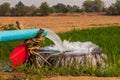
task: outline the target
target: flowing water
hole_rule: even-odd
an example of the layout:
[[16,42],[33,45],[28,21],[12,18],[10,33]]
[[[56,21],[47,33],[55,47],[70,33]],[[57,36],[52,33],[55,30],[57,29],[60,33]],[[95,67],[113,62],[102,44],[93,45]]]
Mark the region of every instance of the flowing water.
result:
[[48,33],[46,37],[52,41],[53,41],[56,46],[58,47],[59,51],[63,52],[64,50],[63,42],[62,41],[58,35],[54,32],[51,30],[47,29]]
[[[77,54],[86,54],[90,53],[94,51],[94,49],[97,50],[99,49],[99,47],[91,42],[78,42],[80,41],[75,42],[71,42],[64,40],[62,43],[62,41],[58,35],[54,32],[51,30],[47,29],[48,33],[46,37],[52,41],[53,41],[55,45],[46,47],[46,51],[49,50],[48,52],[51,51],[60,51],[62,54],[63,52],[68,54],[69,53],[74,54],[72,53]],[[42,49],[45,50],[45,47]]]
[[[97,66],[97,64],[101,64],[98,66],[104,66],[105,64],[104,59],[103,61],[103,57],[105,60],[104,54],[102,52],[101,48],[95,44],[93,44],[93,43],[89,41],[90,42],[78,42],[80,41],[74,42],[70,42],[66,40],[65,39],[62,43],[62,41],[58,35],[52,31],[50,30],[48,30],[48,33],[46,37],[53,41],[55,45],[51,46],[49,46],[42,48],[42,50],[38,53],[48,53],[46,54],[50,53],[49,56],[45,56],[45,58],[49,60],[52,63],[57,64],[54,66],[61,66],[62,63],[62,66],[67,65],[69,65],[69,63],[73,63],[73,64],[77,62],[78,63],[82,65],[84,65],[84,63],[86,63],[85,65],[89,64],[90,62],[91,64],[91,66]],[[41,59],[37,59],[41,62],[40,63],[44,64],[44,60],[43,62]],[[59,54],[63,55],[62,57],[58,55],[61,55]],[[64,58],[64,55],[67,55],[67,57],[65,56]],[[54,63],[55,62],[57,63]]]
[[[62,63],[63,67],[65,65],[69,65],[69,63],[76,63],[76,62],[82,65],[84,65],[81,63],[85,63],[88,64],[87,62],[91,63],[91,65],[95,66],[99,63],[102,67],[105,64],[103,58],[102,54],[103,55],[102,51],[99,46],[96,45],[89,41],[90,42],[78,42],[80,41],[74,42],[70,42],[66,40],[65,39],[62,43],[62,41],[58,35],[52,31],[50,30],[48,30],[48,33],[46,37],[50,39],[50,40],[54,42],[55,45],[49,46],[44,47],[40,49],[39,53],[44,54],[42,53],[47,54],[49,55],[43,57],[47,58],[46,59],[50,60],[51,63],[57,62],[56,63],[55,67],[56,66],[61,66]],[[39,62],[43,64],[45,63],[42,59],[38,58],[38,60],[41,61]],[[66,57],[67,56],[63,57],[65,54],[66,55],[68,56]],[[60,54],[63,55],[61,58]],[[60,57],[58,59],[58,56]],[[55,55],[59,55],[57,56]],[[67,59],[64,59],[65,58]]]

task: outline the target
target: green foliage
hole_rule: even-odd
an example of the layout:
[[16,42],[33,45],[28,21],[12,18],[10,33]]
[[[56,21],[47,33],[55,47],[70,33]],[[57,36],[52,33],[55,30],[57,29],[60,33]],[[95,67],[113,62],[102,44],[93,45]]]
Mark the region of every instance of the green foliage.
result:
[[49,15],[50,11],[49,13],[49,6],[47,2],[43,2],[40,7],[40,13],[42,16],[46,16]]
[[21,1],[19,2],[14,6],[16,7],[11,8],[10,12],[11,16],[29,16],[34,14],[36,9],[36,6],[33,5],[29,6],[24,5]]
[[52,7],[49,7],[49,11],[50,13],[54,13],[55,11],[56,10]]
[[107,14],[110,15],[120,15],[120,0],[116,0],[116,2],[109,7],[107,11]]
[[[65,67],[61,67],[57,68],[53,66],[52,67],[44,66],[40,69],[39,70],[34,67],[33,66],[28,68],[27,66],[26,68],[24,64],[24,67],[18,69],[24,70],[28,71],[26,72],[34,73],[38,74],[40,78],[43,77],[47,76],[60,75],[65,75],[63,76],[67,75],[78,76],[83,75],[100,76],[120,76],[120,57],[119,59],[120,53],[119,55],[120,51],[119,47],[120,45],[120,40],[119,36],[120,32],[120,27],[111,26],[113,27],[108,26],[110,27],[96,28],[89,29],[77,30],[75,29],[69,32],[64,33],[60,33],[59,35],[62,39],[63,40],[65,39],[71,41],[82,41],[80,42],[90,41],[96,44],[102,48],[104,53],[108,56],[108,59],[106,61],[106,65],[105,67],[100,69],[101,68],[94,68],[91,66],[82,66],[78,65],[78,68],[73,67],[75,66]],[[50,40],[46,39],[45,44],[42,46],[53,44]]]
[[[29,6],[24,5],[20,0],[15,6],[11,8],[9,3],[6,3],[6,2],[0,5],[0,15],[3,16],[46,16],[50,14],[51,13],[55,13],[53,12],[60,13],[65,13],[65,14],[69,12],[72,13],[70,12],[74,13],[73,12],[79,13],[84,11],[89,12],[106,12],[106,8],[104,6],[104,2],[101,0],[87,0],[83,2],[82,8],[79,7],[79,4],[78,6],[76,5],[70,6],[72,5],[67,4],[69,5],[66,5],[62,3],[58,3],[55,5],[51,7],[50,8],[47,2],[45,2],[41,3],[40,7],[38,9],[37,7],[33,5]],[[120,11],[119,4],[120,4],[120,0],[117,0],[115,4],[113,4],[108,8],[107,13],[108,14],[110,14],[119,15]]]
[[19,16],[23,16],[27,14],[27,7],[20,1],[21,2],[17,2],[19,3],[14,6],[16,7],[11,9],[11,14],[14,15]]
[[16,46],[22,42],[20,41],[14,41],[16,42],[12,42],[0,43],[0,58],[1,60],[5,60],[10,59],[8,58],[10,54],[15,47]]
[[93,3],[93,1],[88,0],[83,3],[83,7],[84,11],[89,12],[94,12],[93,6],[94,8]]
[[[20,41],[15,41],[17,42],[12,42],[0,43],[0,59],[5,60],[3,59],[8,59],[8,57],[11,52],[14,48],[16,46],[22,42]],[[16,28],[12,25],[14,24],[8,24],[10,25],[5,25],[1,27],[0,26],[0,30],[4,31],[5,30],[16,30]]]
[[16,8],[21,8],[25,7],[23,3],[20,1],[19,0],[18,4],[15,5]]
[[[120,56],[119,52],[120,52],[119,48],[120,44],[119,43],[120,39],[119,37],[120,31],[120,27],[105,27],[103,28],[97,28],[87,29],[79,30],[75,30],[68,32],[63,35],[64,34],[60,34],[60,35],[62,39],[66,39],[72,41],[91,41],[96,44],[98,45],[103,49],[104,53],[105,53],[109,56],[110,60],[110,62],[111,62],[117,63],[118,61],[116,62],[116,60],[119,60],[119,56]],[[114,55],[114,59],[113,57]]]
[[53,6],[53,7],[57,13],[62,12],[64,13],[68,11],[67,10],[66,5],[62,4],[63,3],[59,3]]
[[30,16],[35,14],[36,9],[37,9],[35,5],[33,5],[29,6],[31,7],[27,6],[27,14],[26,15]]
[[[120,57],[119,59],[120,53],[119,55],[120,51],[119,47],[120,45],[120,40],[119,36],[120,32],[120,27],[113,26],[111,27],[95,28],[89,29],[77,30],[75,29],[69,32],[64,33],[60,33],[59,35],[62,39],[63,40],[65,39],[71,41],[82,41],[80,42],[90,41],[96,44],[102,48],[104,53],[107,54],[108,58],[108,60],[106,62],[107,66],[106,64],[105,68],[100,69],[98,68],[94,68],[90,66],[87,67],[83,66],[84,67],[80,66],[78,68],[74,68],[74,66],[70,67],[60,67],[60,68],[44,66],[40,69],[39,70],[34,67],[35,66],[27,67],[24,65],[19,68],[20,70],[24,70],[31,73],[36,73],[40,78],[45,76],[60,75],[70,75],[77,76],[81,75],[104,76],[120,76]],[[15,46],[23,42],[21,41],[16,41],[14,42],[0,43],[0,59],[4,59],[8,57],[8,56]],[[42,46],[53,44],[50,40],[46,39],[44,44]]]
[[104,8],[104,2],[100,0],[93,0],[95,1],[91,0],[87,0],[83,3],[83,7],[84,11],[89,12],[101,12]]
[[[108,58],[106,62],[107,65],[106,65],[105,69],[95,69],[90,67],[86,68],[88,67],[80,67],[80,69],[76,69],[78,70],[71,68],[69,69],[63,68],[53,69],[52,73],[51,74],[62,75],[71,75],[75,76],[82,75],[91,75],[95,76],[93,75],[100,76],[120,76],[120,57],[119,59],[120,53],[119,55],[120,51],[119,47],[120,45],[120,40],[119,36],[120,32],[120,27],[110,26],[112,27],[108,26],[110,27],[97,28],[87,29],[80,30],[76,30],[76,29],[69,32],[59,34],[59,35],[62,39],[63,40],[65,39],[71,41],[79,41],[83,42],[90,41],[96,44],[102,48],[104,53],[108,56]],[[45,43],[49,45],[51,43],[47,43],[49,42],[48,39]]]
[[101,12],[104,8],[104,2],[101,0],[95,0],[94,3],[94,10],[97,12]]
[[60,3],[57,4],[52,7],[55,9],[55,12],[60,13],[75,12],[81,12],[80,8],[78,8],[80,7],[76,5],[70,6],[72,5],[67,5]]
[[6,2],[0,5],[0,15],[2,16],[9,15],[10,8],[10,4]]
[[82,12],[82,10],[78,7],[80,6],[74,5],[72,7],[71,5],[71,9],[68,5],[67,7],[70,13],[71,12]]

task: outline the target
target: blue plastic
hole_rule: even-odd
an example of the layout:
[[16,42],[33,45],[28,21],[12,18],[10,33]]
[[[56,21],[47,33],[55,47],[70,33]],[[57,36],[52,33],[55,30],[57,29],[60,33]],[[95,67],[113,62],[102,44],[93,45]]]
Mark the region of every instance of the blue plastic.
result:
[[[40,30],[40,28],[35,28],[37,29],[33,29],[19,30],[14,30],[4,31],[0,31],[0,42],[4,42],[18,40],[23,40],[27,39],[34,38],[36,37]],[[45,37],[47,34],[48,33],[46,29],[44,29],[44,31],[42,35],[43,36]]]
[[42,35],[43,37],[47,36],[48,32],[47,29],[43,28],[45,29],[43,29],[44,31]]

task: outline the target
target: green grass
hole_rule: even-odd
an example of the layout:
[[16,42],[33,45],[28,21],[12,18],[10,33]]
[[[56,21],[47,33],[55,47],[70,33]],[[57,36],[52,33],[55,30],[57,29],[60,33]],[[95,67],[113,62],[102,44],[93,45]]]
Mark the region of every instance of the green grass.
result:
[[60,34],[60,36],[63,40],[66,39],[72,41],[80,41],[84,42],[86,41],[90,41],[98,45],[103,49],[104,53],[106,53],[110,59],[110,63],[112,61],[113,63],[117,63],[118,61],[117,62],[115,61],[120,59],[119,56],[120,56],[119,52],[120,54],[120,48],[119,50],[120,44],[120,27],[116,27],[114,26],[112,27],[106,27],[100,28],[96,28],[81,30],[73,30],[69,32],[62,34]]
[[5,60],[7,60],[11,52],[17,45],[22,43],[22,41],[16,41],[12,42],[0,43],[0,59]]
[[[91,67],[81,67],[77,69],[76,69],[72,67],[60,67],[62,68],[49,67],[45,66],[43,67],[39,70],[33,67],[32,67],[25,69],[25,66],[24,66],[18,69],[23,70],[25,70],[31,73],[39,74],[37,75],[40,77],[46,76],[61,75],[71,75],[75,76],[84,75],[88,75],[105,76],[120,76],[120,45],[120,27],[113,26],[109,27],[96,28],[80,30],[75,30],[75,29],[69,32],[64,33],[60,33],[59,35],[62,40],[67,39],[65,40],[74,41],[80,41],[84,42],[86,41],[90,41],[100,46],[103,50],[106,55],[107,53],[108,59],[106,62],[107,64],[106,69],[95,69]],[[21,41],[15,41],[17,42],[0,43],[0,59],[4,59],[8,58],[8,56],[14,47],[19,44],[23,42]],[[52,42],[50,40],[46,39],[44,44],[41,46],[44,46],[52,44]]]

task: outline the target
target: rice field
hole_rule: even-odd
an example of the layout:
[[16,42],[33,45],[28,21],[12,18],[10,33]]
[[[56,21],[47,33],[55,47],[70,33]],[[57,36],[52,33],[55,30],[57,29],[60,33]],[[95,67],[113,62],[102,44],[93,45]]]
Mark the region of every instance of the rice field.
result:
[[[64,39],[71,41],[82,41],[80,42],[90,41],[96,44],[102,48],[104,53],[108,56],[108,60],[107,58],[106,63],[107,64],[105,68],[101,70],[102,69],[95,69],[91,67],[81,67],[80,65],[80,68],[76,69],[72,67],[60,67],[60,68],[44,66],[39,70],[35,69],[34,67],[26,68],[25,65],[22,66],[18,68],[18,71],[24,71],[28,72],[32,74],[35,73],[37,76],[37,78],[42,78],[48,76],[60,75],[64,75],[81,76],[87,75],[88,76],[100,76],[105,77],[103,76],[116,77],[120,77],[120,57],[120,48],[119,50],[120,44],[120,36],[119,38],[120,32],[120,26],[111,26],[107,27],[96,28],[86,29],[74,29],[68,32],[60,33],[58,33],[58,34],[62,40],[66,40]],[[24,41],[13,41],[15,42],[0,43],[0,59],[5,60],[6,58],[7,60],[10,53],[16,45],[17,45],[23,42]],[[53,44],[50,40],[46,39],[42,46],[46,46],[52,44]]]

